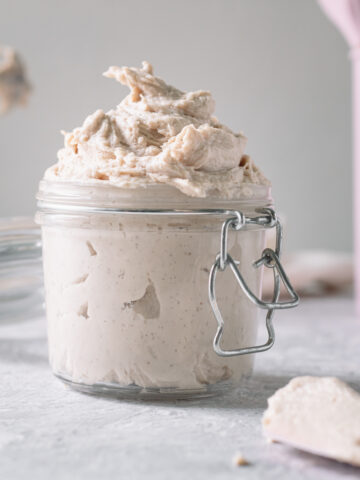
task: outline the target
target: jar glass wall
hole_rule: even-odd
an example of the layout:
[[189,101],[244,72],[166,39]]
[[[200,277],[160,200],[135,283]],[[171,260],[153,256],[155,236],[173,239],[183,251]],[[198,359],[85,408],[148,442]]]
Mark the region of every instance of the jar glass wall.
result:
[[[246,201],[233,201],[192,199],[169,187],[131,190],[41,182],[37,220],[42,226],[43,255],[50,364],[55,374],[78,389],[94,393],[113,393],[125,396],[206,396],[238,386],[242,378],[251,374],[254,356],[248,355],[226,358],[218,356],[212,348],[217,325],[208,298],[209,271],[219,250],[221,228],[224,217],[220,215],[198,215],[194,213],[197,209],[225,208],[255,215],[256,207],[270,205],[269,191],[261,187]],[[226,323],[222,345],[227,350],[256,344],[258,309],[240,289],[228,268],[218,275],[216,289],[218,303]],[[253,263],[260,258],[265,244],[265,229],[258,226],[247,226],[238,231],[229,233],[228,250],[239,263],[241,272],[253,292],[260,296],[262,268],[254,268]],[[139,213],[139,209],[178,209],[173,213]],[[116,210],[127,209],[136,208],[137,213],[122,213]]]

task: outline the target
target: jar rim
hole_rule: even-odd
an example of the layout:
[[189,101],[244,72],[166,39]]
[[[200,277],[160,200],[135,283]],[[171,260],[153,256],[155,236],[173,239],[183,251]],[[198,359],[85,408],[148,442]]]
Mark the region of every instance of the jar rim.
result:
[[45,208],[49,205],[60,209],[65,206],[78,207],[96,207],[110,211],[115,208],[136,210],[147,209],[216,209],[220,208],[239,209],[251,209],[272,206],[271,187],[267,185],[244,184],[239,187],[239,198],[199,197],[191,197],[172,186],[161,184],[148,185],[145,187],[127,188],[96,182],[88,182],[40,180],[39,189],[36,196],[39,209]]

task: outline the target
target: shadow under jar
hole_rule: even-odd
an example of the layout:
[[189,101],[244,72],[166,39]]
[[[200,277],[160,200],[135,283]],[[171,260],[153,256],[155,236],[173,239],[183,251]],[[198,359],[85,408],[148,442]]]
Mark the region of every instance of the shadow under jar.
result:
[[[125,189],[110,186],[41,181],[39,190],[37,220],[42,228],[43,255],[50,364],[55,375],[76,389],[91,393],[113,394],[124,397],[180,398],[211,395],[239,386],[242,378],[251,375],[254,355],[238,355],[238,349],[256,345],[259,306],[240,286],[233,269],[240,271],[255,299],[261,295],[262,263],[255,269],[254,262],[261,258],[264,250],[266,228],[275,226],[270,217],[257,213],[271,204],[269,188],[253,185],[252,197],[242,200],[203,199],[187,197],[172,187],[156,185],[147,188]],[[214,313],[209,298],[209,274],[212,278],[213,297]],[[245,221],[262,215],[263,223]],[[262,350],[269,348],[273,341],[271,337]],[[233,260],[234,269],[228,267],[228,258]],[[217,332],[218,347],[212,343]],[[224,261],[218,255],[221,250]]]

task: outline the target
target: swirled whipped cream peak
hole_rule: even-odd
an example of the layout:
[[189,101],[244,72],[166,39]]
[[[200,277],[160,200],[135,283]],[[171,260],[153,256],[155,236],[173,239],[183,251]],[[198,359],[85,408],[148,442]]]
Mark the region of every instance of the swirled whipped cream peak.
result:
[[182,92],[154,75],[152,66],[144,61],[141,68],[136,68],[112,66],[104,73],[105,77],[111,78],[129,87],[130,93],[116,108],[107,112],[99,110],[86,118],[82,126],[65,135],[65,146],[58,153],[58,162],[46,171],[45,179],[84,182],[104,182],[121,187],[132,188],[154,184],[165,184],[174,186],[187,195],[197,197],[214,196],[224,198],[236,198],[243,195],[242,185],[256,184],[269,185],[268,181],[255,165],[250,157],[244,154],[247,138],[241,133],[235,133],[220,123],[213,115],[215,103],[209,91]]

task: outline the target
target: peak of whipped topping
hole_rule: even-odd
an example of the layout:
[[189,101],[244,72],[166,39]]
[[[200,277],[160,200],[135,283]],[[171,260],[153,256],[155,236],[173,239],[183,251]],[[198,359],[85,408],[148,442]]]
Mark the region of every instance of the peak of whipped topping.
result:
[[65,147],[58,152],[58,162],[46,171],[45,178],[49,180],[63,180],[87,182],[105,182],[121,187],[130,188],[162,183],[174,186],[187,195],[198,197],[215,196],[225,198],[237,198],[242,184],[257,184],[268,185],[269,183],[254,164],[250,157],[244,154],[246,138],[242,133],[234,133],[214,117],[214,101],[209,91],[182,92],[154,75],[152,65],[144,61],[141,68],[111,66],[103,75],[129,87],[130,93],[116,108],[106,113],[100,110],[87,117],[82,126],[65,135]]

